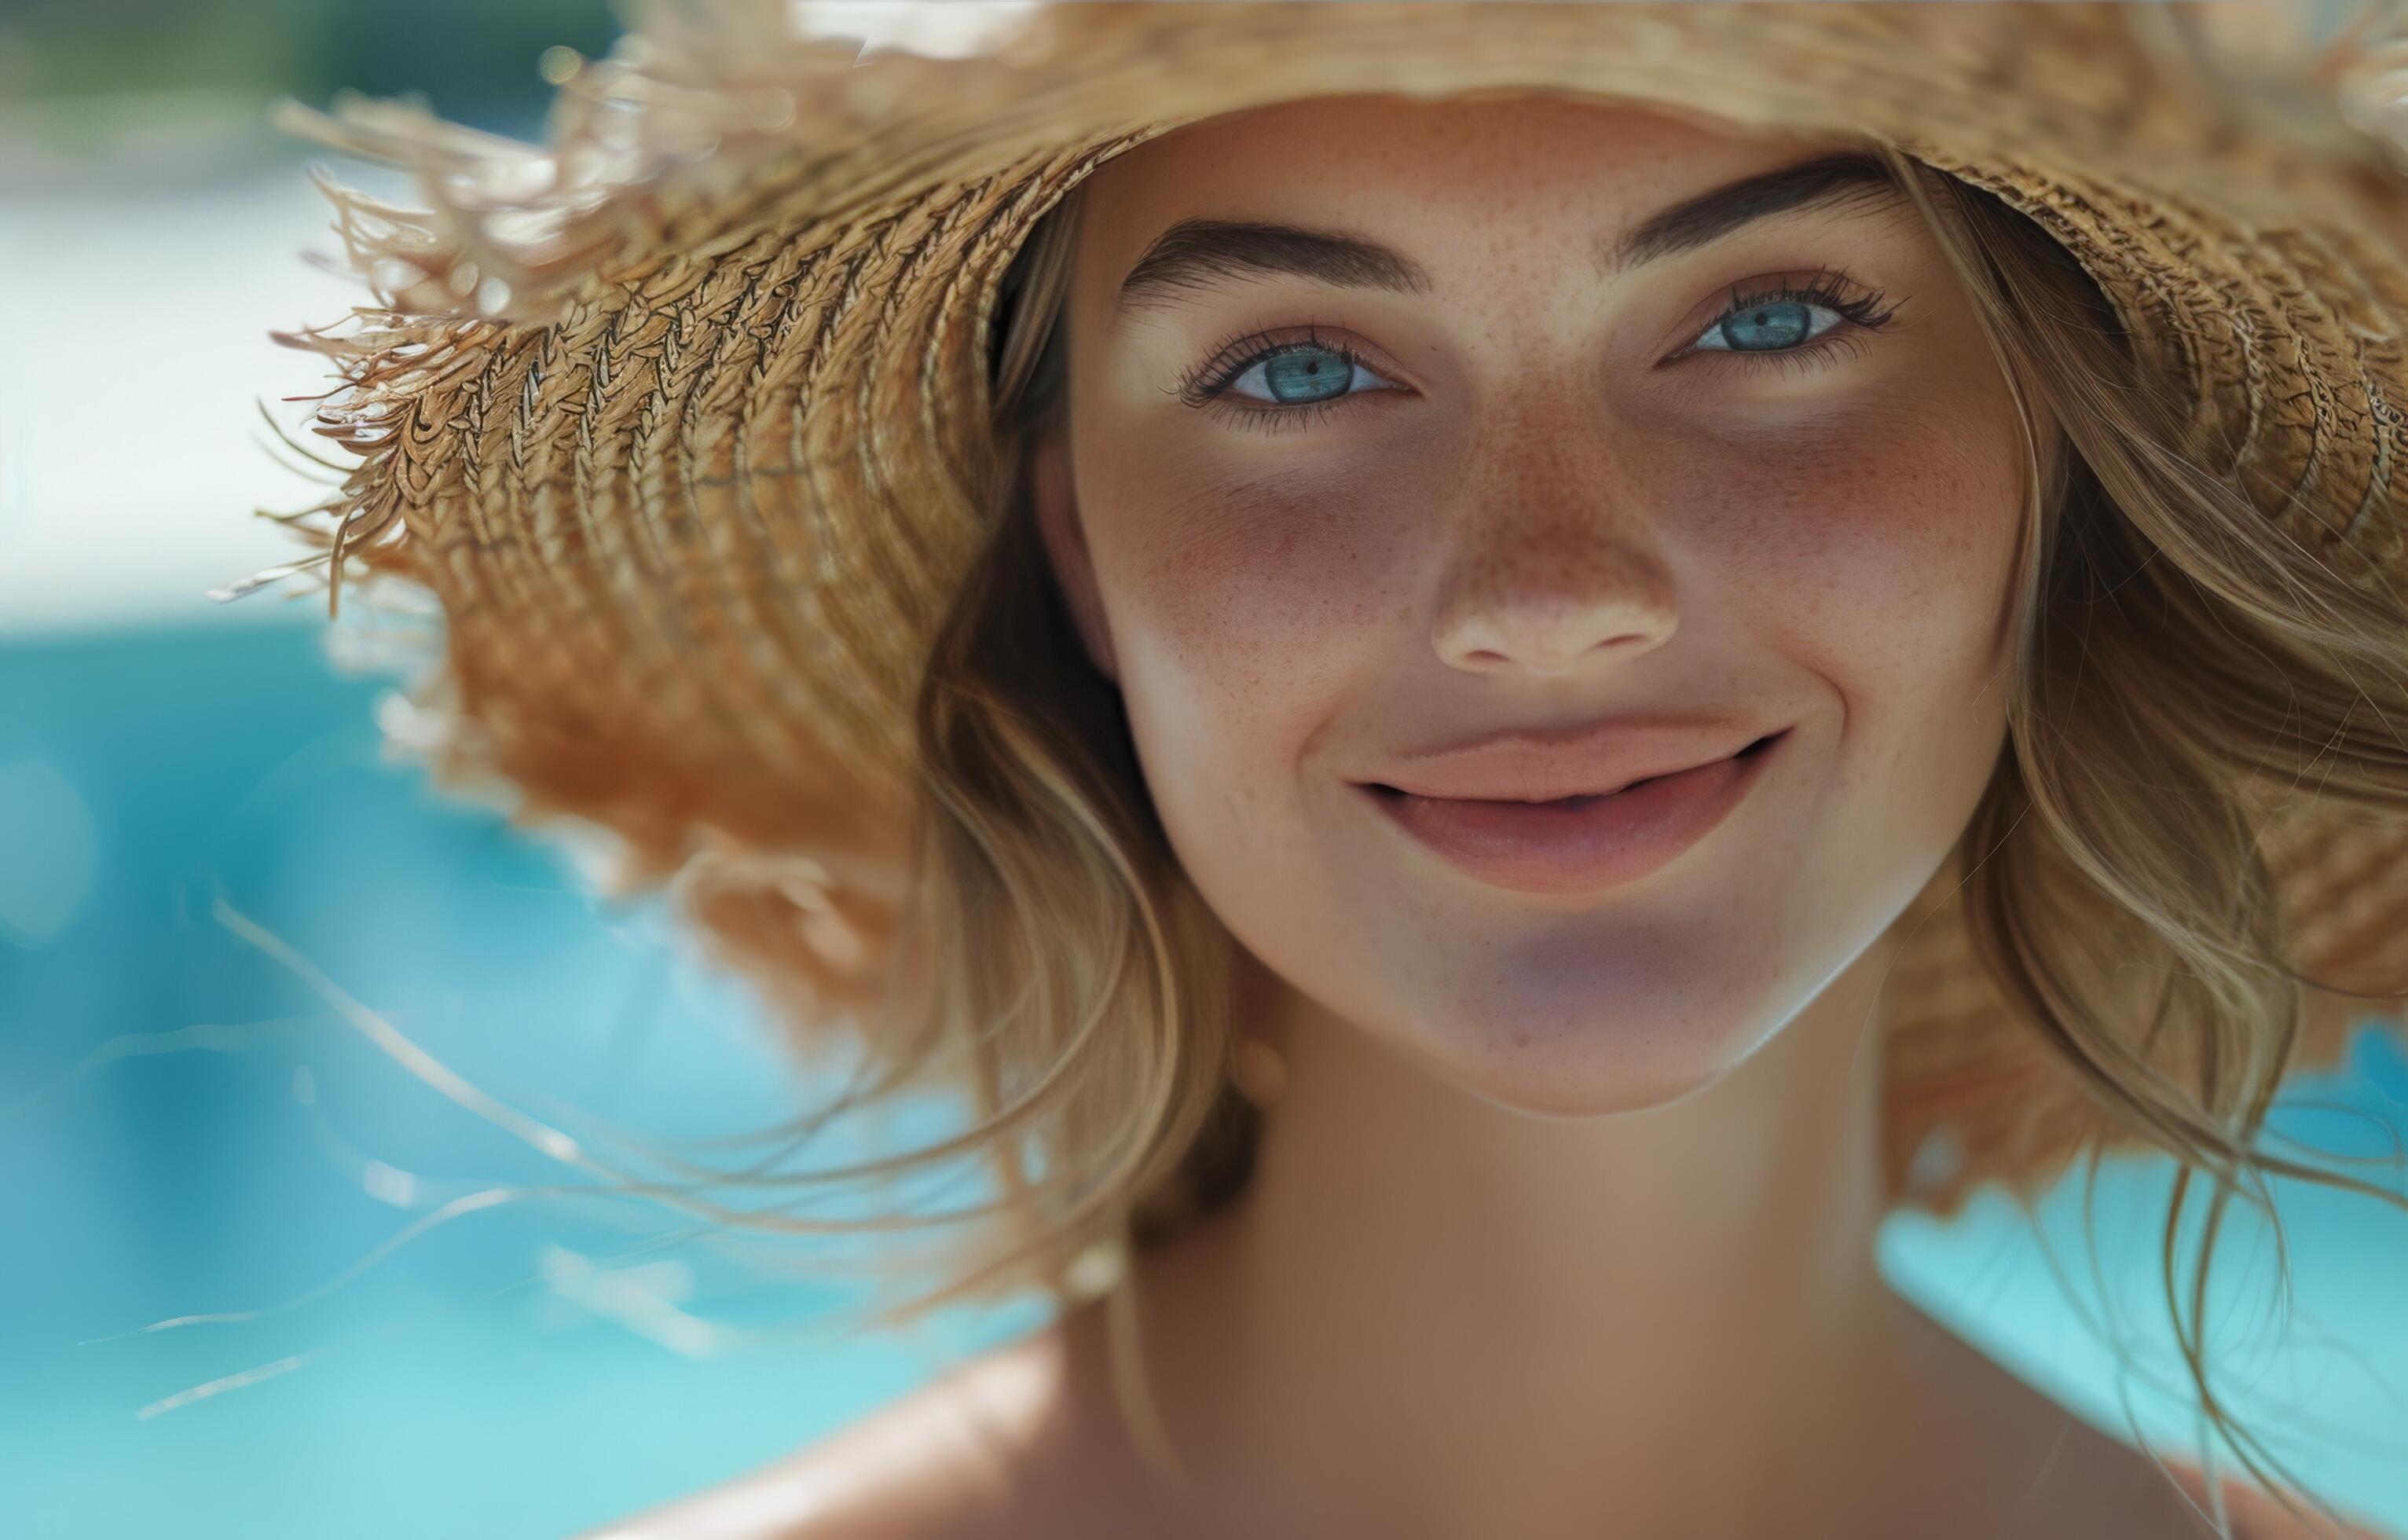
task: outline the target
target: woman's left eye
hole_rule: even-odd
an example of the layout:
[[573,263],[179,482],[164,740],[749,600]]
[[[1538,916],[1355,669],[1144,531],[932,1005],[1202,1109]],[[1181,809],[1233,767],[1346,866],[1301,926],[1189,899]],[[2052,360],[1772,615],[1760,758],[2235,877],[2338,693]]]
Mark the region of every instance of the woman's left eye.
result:
[[1757,303],[1726,313],[1692,342],[1691,347],[1704,351],[1770,352],[1788,350],[1819,338],[1847,319],[1829,306],[1801,300],[1783,299]]
[[1725,312],[1680,352],[1720,351],[1744,354],[1784,354],[1797,353],[1845,325],[1864,331],[1879,330],[1897,309],[1878,292],[1851,295],[1833,275],[1820,274],[1803,288],[1783,288],[1748,295],[1734,294]]

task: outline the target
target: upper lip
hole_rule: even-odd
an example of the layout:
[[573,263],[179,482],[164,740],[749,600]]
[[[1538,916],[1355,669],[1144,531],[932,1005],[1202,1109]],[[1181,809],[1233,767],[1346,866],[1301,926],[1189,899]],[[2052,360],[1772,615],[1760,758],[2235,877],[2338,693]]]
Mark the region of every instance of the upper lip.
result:
[[1611,794],[1641,780],[1694,769],[1732,756],[1772,732],[1692,718],[1627,717],[1597,721],[1564,729],[1517,729],[1412,753],[1397,770],[1370,783],[1420,796],[1454,799],[1543,801],[1570,797]]

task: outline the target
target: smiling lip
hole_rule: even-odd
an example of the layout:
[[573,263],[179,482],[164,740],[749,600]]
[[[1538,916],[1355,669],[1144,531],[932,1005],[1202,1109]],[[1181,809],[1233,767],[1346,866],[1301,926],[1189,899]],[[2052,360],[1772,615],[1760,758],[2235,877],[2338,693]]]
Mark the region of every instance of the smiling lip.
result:
[[1666,865],[1717,827],[1744,797],[1787,730],[1761,737],[1724,758],[1629,783],[1609,794],[1529,800],[1424,795],[1379,783],[1356,784],[1400,828],[1463,871],[1493,885],[1533,894],[1586,894],[1633,882]]
[[1600,718],[1570,728],[1533,728],[1494,733],[1412,753],[1399,765],[1356,778],[1426,798],[1536,802],[1612,793],[1642,780],[1672,774],[1731,756],[1770,733],[1722,719],[1657,715]]

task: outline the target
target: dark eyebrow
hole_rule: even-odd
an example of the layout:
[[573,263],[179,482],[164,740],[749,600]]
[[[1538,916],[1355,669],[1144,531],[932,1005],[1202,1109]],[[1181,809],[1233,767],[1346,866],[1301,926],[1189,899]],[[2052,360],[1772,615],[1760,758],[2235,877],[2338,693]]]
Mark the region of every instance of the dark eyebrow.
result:
[[1658,211],[1630,230],[1606,254],[1603,266],[1616,272],[1708,244],[1745,225],[1776,214],[1857,201],[1880,203],[1905,196],[1887,164],[1870,151],[1849,150],[1819,156],[1727,183]]
[[[1191,218],[1177,222],[1154,240],[1120,283],[1118,305],[1123,311],[1140,309],[1246,270],[1297,275],[1336,286],[1424,295],[1433,286],[1426,271],[1412,260],[1376,241],[1333,230],[1318,230],[1280,223]],[[1876,200],[1902,195],[1886,164],[1869,151],[1844,151],[1756,174],[1681,201],[1648,217],[1599,254],[1600,272],[1615,273],[1708,244],[1751,223],[1786,212],[1871,196]]]
[[1240,270],[1294,274],[1335,286],[1374,288],[1407,294],[1426,294],[1433,286],[1424,268],[1378,242],[1333,231],[1312,230],[1285,224],[1191,218],[1178,222],[1158,237],[1120,283],[1119,306],[1124,311],[1166,300],[1182,290],[1206,286]]

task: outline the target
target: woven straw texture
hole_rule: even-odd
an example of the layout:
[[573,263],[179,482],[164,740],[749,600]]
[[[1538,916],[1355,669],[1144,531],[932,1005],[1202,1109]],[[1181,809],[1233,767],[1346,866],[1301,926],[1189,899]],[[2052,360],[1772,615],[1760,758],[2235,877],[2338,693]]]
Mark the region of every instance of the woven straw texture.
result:
[[[861,1004],[896,921],[918,662],[978,543],[1001,457],[986,425],[996,282],[1034,222],[1104,160],[1188,121],[1286,98],[1366,90],[1427,96],[1537,88],[1656,104],[1755,128],[1876,134],[2033,216],[2073,252],[2190,403],[2199,453],[2236,461],[2259,507],[2348,572],[2398,571],[2408,380],[2408,209],[2380,137],[2295,112],[2287,127],[2239,114],[2233,93],[2118,7],[2080,5],[1266,4],[1079,5],[1037,10],[977,55],[939,59],[795,35],[781,7],[732,5],[653,16],[618,52],[566,79],[541,150],[439,124],[413,108],[355,101],[309,127],[340,148],[413,169],[431,211],[402,211],[331,188],[351,260],[377,295],[347,329],[303,334],[341,370],[313,425],[360,456],[336,497],[295,517],[332,583],[383,578],[432,593],[445,621],[442,669],[418,691],[425,755],[452,785],[506,789],[525,820],[580,819],[622,842],[621,888],[666,883],[797,1012],[836,1016]],[[1913,937],[1885,990],[1889,1179],[1896,1201],[1945,1214],[1986,1180],[2033,1191],[2100,1129],[2099,1115],[1988,981],[1947,895],[1953,869],[1905,920]],[[2408,969],[2408,828],[2314,806],[2273,822],[2310,974],[2359,987]],[[2297,1065],[2329,1063],[2362,1011],[2326,1003]]]

